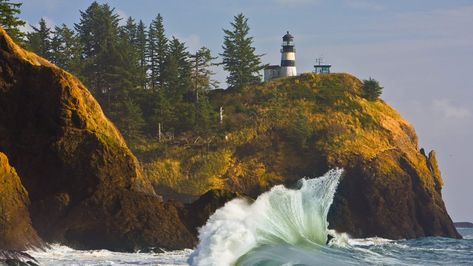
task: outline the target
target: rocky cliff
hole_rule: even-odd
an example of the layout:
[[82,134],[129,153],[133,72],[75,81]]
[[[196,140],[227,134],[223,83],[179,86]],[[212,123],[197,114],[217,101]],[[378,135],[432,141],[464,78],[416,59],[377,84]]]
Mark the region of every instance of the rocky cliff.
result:
[[[49,242],[59,242],[78,248],[105,248],[121,250],[131,250],[152,246],[171,248],[190,247],[196,239],[180,220],[182,206],[165,203],[157,196],[147,179],[143,177],[137,160],[127,147],[121,135],[104,115],[99,105],[79,80],[34,54],[20,48],[0,28],[0,151],[6,155],[17,171],[18,176],[8,167],[0,177],[8,185],[0,187],[1,207],[14,202],[18,208],[17,214],[7,212],[0,215],[2,220],[19,227],[16,231],[7,227],[8,239],[19,237],[16,241],[4,239],[7,244],[3,249],[22,248],[29,243],[37,245],[36,236],[30,225],[27,207],[31,201],[29,209],[32,223],[41,238]],[[1,163],[6,165],[3,154]]]
[[[382,100],[369,101],[361,97],[361,81],[348,74],[315,75],[309,74],[274,81],[242,90],[214,91],[210,96],[215,109],[224,107],[224,121],[213,134],[201,136],[193,132],[177,137],[171,142],[159,143],[153,156],[144,159],[146,178],[137,160],[128,148],[120,134],[106,117],[95,100],[78,79],[41,58],[20,48],[0,28],[0,153],[0,182],[7,184],[0,188],[0,207],[7,210],[0,215],[0,224],[9,230],[0,230],[0,236],[4,236],[1,249],[21,249],[42,243],[39,237],[48,242],[59,242],[76,248],[125,250],[129,251],[151,247],[178,249],[194,246],[196,227],[201,226],[209,215],[226,201],[241,193],[254,197],[277,184],[284,183],[290,186],[303,176],[316,177],[336,166],[346,169],[329,216],[331,227],[356,237],[378,236],[392,238],[408,238],[433,235],[459,237],[445,208],[441,194],[443,183],[434,152],[427,154],[419,149],[414,128]],[[153,188],[184,198],[203,197],[188,206],[178,202],[163,202]],[[9,206],[15,206],[19,211],[9,216]]]
[[416,133],[412,126],[382,100],[370,101],[362,97],[362,82],[349,74],[334,74],[326,75],[304,74],[297,77],[276,80],[240,90],[215,91],[210,95],[215,108],[224,107],[224,120],[219,132],[203,141],[206,137],[194,135],[179,144],[167,145],[160,155],[146,165],[148,175],[156,188],[167,187],[181,193],[199,195],[209,189],[225,189],[255,197],[276,184],[284,183],[290,186],[300,178],[319,176],[332,168],[339,167],[346,170],[329,215],[330,226],[341,232],[346,232],[355,237],[379,236],[393,239],[432,236],[460,237],[453,225],[444,205],[441,194],[443,183],[434,152],[427,154],[419,148]]
[[0,250],[7,250],[20,251],[30,247],[42,246],[42,242],[38,236],[32,225],[28,209],[29,203],[28,193],[23,186],[14,168],[10,165],[6,156],[2,153],[0,153],[0,234]]

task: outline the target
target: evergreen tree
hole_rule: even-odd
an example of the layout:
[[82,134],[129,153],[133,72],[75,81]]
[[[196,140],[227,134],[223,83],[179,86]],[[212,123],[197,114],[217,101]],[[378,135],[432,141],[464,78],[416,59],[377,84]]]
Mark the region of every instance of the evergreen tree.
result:
[[121,31],[121,35],[125,38],[130,46],[126,47],[125,49],[129,50],[130,56],[133,62],[137,64],[138,68],[134,70],[135,79],[140,87],[141,88],[146,88],[146,74],[147,70],[146,59],[146,36],[144,22],[140,21],[139,25],[136,24],[133,18],[129,17],[126,24],[122,27]]
[[119,56],[122,58],[122,62],[118,62],[118,66],[124,70],[126,77],[130,82],[129,89],[135,90],[139,88],[141,84],[141,78],[140,57],[137,45],[137,26],[133,19],[129,17],[126,24],[120,29],[121,36],[117,44]]
[[261,64],[260,55],[255,54],[255,48],[252,46],[253,38],[248,36],[249,30],[248,19],[241,13],[234,17],[234,20],[231,24],[233,30],[228,30],[224,29],[225,37],[224,35],[223,53],[219,55],[223,56],[223,65],[225,70],[229,72],[229,76],[227,78],[227,82],[231,88],[241,88],[247,85],[258,82],[261,80],[259,72],[263,67]]
[[82,62],[81,57],[82,46],[78,37],[73,30],[68,27],[64,24],[60,26],[56,26],[54,30],[53,35],[51,42],[51,61],[62,68],[75,74],[80,76]]
[[199,100],[195,103],[196,107],[196,111],[195,124],[193,128],[197,133],[202,134],[206,134],[211,132],[212,128],[217,124],[216,121],[218,121],[218,116],[217,112],[213,108],[208,98],[205,94],[205,97],[199,97]]
[[173,37],[169,44],[169,49],[168,54],[166,60],[165,69],[164,73],[166,82],[165,87],[167,94],[175,101],[179,101],[190,91],[191,87],[191,66],[189,60],[189,56],[190,56],[184,43],[179,41],[177,38]]
[[25,34],[21,32],[20,27],[24,26],[26,23],[22,20],[17,17],[21,13],[20,8],[22,5],[22,3],[11,3],[10,0],[0,0],[0,26],[2,26],[13,40],[17,42],[21,42]]
[[174,133],[174,126],[178,120],[176,117],[175,104],[171,104],[170,100],[168,98],[163,90],[156,91],[151,91],[153,98],[152,112],[148,119],[148,123],[147,128],[151,136],[158,136],[158,125],[161,124],[162,131],[169,133]]
[[371,101],[373,101],[377,100],[382,93],[383,87],[380,86],[378,81],[371,78],[367,79],[369,80],[363,80],[362,90],[363,94],[363,97]]
[[163,88],[165,81],[165,74],[164,76],[168,45],[168,40],[165,35],[165,33],[162,16],[159,13],[156,18],[152,22],[149,28],[148,37],[148,56],[150,76],[150,85],[152,89],[156,89]]
[[133,18],[132,17],[128,17],[128,18],[125,25],[121,27],[121,35],[126,38],[128,42],[134,46],[136,44],[137,38],[137,26]]
[[139,93],[139,85],[138,78],[139,66],[135,50],[132,43],[130,43],[130,36],[123,34],[114,46],[107,50],[109,61],[111,67],[110,71],[105,73],[105,78],[110,81],[111,90],[107,94],[107,113],[128,140],[136,140],[140,138],[142,134],[142,130],[144,123],[142,111],[138,103]]
[[215,73],[210,69],[213,65],[212,61],[218,58],[216,57],[212,57],[210,49],[205,47],[201,47],[196,53],[190,56],[191,60],[191,66],[192,68],[191,73],[191,77],[192,89],[194,93],[196,102],[200,97],[204,96],[207,92],[209,90],[218,88],[218,81],[212,79],[212,77]]
[[135,44],[137,52],[139,63],[140,71],[139,76],[140,84],[141,88],[146,88],[147,70],[146,54],[147,36],[146,29],[144,23],[140,19],[140,21],[137,26],[136,39],[136,44]]
[[133,99],[133,97],[127,96],[113,103],[113,109],[116,110],[112,118],[114,122],[120,130],[120,132],[124,135],[125,139],[131,142],[136,141],[143,137],[143,129],[145,122],[142,111],[140,107]]
[[85,12],[81,12],[81,18],[79,24],[74,24],[83,47],[82,56],[84,59],[84,66],[82,75],[84,76],[87,84],[101,104],[107,109],[110,105],[112,85],[115,81],[110,79],[116,77],[113,73],[115,69],[117,46],[119,34],[119,17],[108,4],[101,5],[94,1]]
[[27,34],[27,44],[28,48],[37,54],[51,61],[51,29],[48,27],[44,18],[41,18],[39,22],[39,27],[31,26],[33,29],[33,31]]

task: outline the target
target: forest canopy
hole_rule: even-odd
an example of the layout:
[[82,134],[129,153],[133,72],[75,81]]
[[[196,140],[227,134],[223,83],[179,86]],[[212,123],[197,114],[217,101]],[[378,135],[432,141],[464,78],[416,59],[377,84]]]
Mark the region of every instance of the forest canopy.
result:
[[229,72],[228,85],[233,88],[239,88],[261,82],[259,71],[262,67],[259,55],[256,55],[252,37],[248,37],[249,31],[248,20],[243,14],[235,15],[231,30],[225,30],[225,40],[220,62],[208,47],[202,47],[191,53],[185,42],[166,33],[164,18],[158,13],[148,26],[143,21],[130,17],[123,21],[111,5],[94,2],[85,10],[80,11],[80,19],[71,27],[65,24],[49,26],[42,17],[37,25],[31,25],[32,30],[28,32],[20,31],[25,23],[16,16],[20,13],[21,3],[12,3],[2,0],[0,6],[4,15],[0,22],[18,42],[27,48],[80,78],[98,100],[106,114],[120,130],[132,147],[139,144],[157,140],[161,142],[170,140],[191,130],[201,134],[218,134],[219,116],[219,107],[210,105],[208,94],[210,90],[218,89],[220,85],[214,78],[214,66],[221,64]]

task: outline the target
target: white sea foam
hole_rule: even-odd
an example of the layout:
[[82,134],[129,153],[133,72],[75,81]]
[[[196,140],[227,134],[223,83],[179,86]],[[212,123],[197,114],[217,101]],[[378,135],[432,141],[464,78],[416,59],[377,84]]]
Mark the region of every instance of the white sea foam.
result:
[[84,265],[91,266],[116,265],[176,265],[187,265],[186,261],[192,250],[186,250],[158,253],[128,253],[114,252],[106,250],[99,250],[87,251],[75,250],[65,246],[54,244],[49,249],[41,251],[39,250],[32,250],[27,252],[36,259],[37,259],[40,265],[51,266],[80,266]]
[[[266,246],[271,248],[297,246],[297,252],[304,253],[304,246],[311,250],[323,248],[327,241],[328,222],[326,218],[342,173],[341,168],[330,171],[322,177],[314,179],[300,179],[300,189],[296,190],[287,188],[282,185],[275,186],[269,191],[259,196],[253,204],[243,199],[236,199],[229,202],[223,207],[216,211],[199,231],[199,244],[197,248],[192,254],[188,262],[192,265],[230,265],[234,264],[247,253],[254,254],[253,258],[246,256],[243,261],[257,262],[254,258],[268,251],[254,253],[250,252]],[[241,259],[238,263],[244,264]]]
[[[233,200],[217,211],[200,231],[200,243],[195,251],[188,250],[160,253],[121,253],[104,250],[90,251],[80,251],[56,244],[46,251],[33,251],[27,252],[40,261],[40,265],[89,265],[93,266],[110,265],[187,265],[187,261],[193,265],[236,265],[240,266],[269,265],[406,265],[470,265],[473,258],[473,230],[469,229],[460,230],[465,239],[461,240],[442,238],[426,238],[396,241],[380,238],[352,239],[346,234],[327,229],[328,225],[326,217],[342,171],[336,169],[317,179],[301,180],[299,191],[277,186],[270,191],[262,195],[253,203],[240,199]],[[327,234],[333,237],[326,246]]]
[[372,237],[370,238],[366,238],[352,239],[348,239],[348,243],[353,246],[366,246],[379,245],[383,245],[388,244],[393,242],[393,240],[377,237]]

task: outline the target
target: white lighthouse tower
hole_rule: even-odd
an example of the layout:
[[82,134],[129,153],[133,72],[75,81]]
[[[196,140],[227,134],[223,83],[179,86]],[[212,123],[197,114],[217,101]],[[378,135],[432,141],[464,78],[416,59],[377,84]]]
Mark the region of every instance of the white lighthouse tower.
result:
[[295,63],[295,52],[294,43],[293,41],[294,37],[287,30],[287,33],[283,36],[283,40],[281,52],[281,60],[280,77],[296,76],[297,74]]

